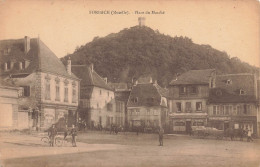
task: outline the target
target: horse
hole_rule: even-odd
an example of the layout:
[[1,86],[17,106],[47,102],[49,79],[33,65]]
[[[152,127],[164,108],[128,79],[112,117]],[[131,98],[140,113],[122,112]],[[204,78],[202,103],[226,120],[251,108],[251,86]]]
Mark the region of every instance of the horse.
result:
[[243,141],[243,137],[246,135],[245,130],[241,129],[237,129],[229,128],[225,130],[224,135],[226,138],[229,137],[230,137],[231,141],[235,140],[235,138],[240,138],[240,141]]

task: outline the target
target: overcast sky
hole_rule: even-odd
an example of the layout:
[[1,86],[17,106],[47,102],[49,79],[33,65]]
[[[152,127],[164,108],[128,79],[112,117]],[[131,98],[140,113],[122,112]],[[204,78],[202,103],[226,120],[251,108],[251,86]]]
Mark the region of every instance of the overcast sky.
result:
[[[40,36],[40,38],[58,57],[62,57],[69,53],[73,53],[76,47],[83,45],[91,41],[96,36],[103,37],[111,33],[116,33],[123,29],[137,25],[137,21],[138,17],[142,16],[146,17],[146,25],[153,29],[170,36],[186,36],[192,39],[194,43],[203,44],[208,44],[221,51],[226,51],[230,57],[238,57],[252,65],[260,67],[260,31],[259,2],[255,0],[213,0],[209,1],[203,0],[147,1],[115,1],[111,0],[95,2],[96,1],[78,0],[70,1],[50,0],[39,0],[41,1],[25,0],[16,1],[8,0],[0,0],[0,40],[5,39],[17,39],[26,36],[33,38]],[[95,10],[107,10],[111,14],[89,14]],[[125,11],[127,14],[120,14],[112,15],[111,11]],[[165,14],[151,14],[152,11],[161,11]],[[136,14],[135,11],[144,12],[148,11],[150,14]]]

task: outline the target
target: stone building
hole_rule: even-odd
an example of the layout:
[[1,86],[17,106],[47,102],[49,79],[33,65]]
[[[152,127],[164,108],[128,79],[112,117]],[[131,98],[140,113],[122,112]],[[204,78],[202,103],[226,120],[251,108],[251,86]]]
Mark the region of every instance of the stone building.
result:
[[128,125],[127,118],[127,101],[128,101],[131,90],[129,87],[130,86],[126,83],[109,83],[110,87],[112,87],[115,93],[116,109],[116,113],[118,118],[116,118],[116,124],[119,125],[123,126]]
[[[20,120],[18,123],[18,94],[19,88],[10,83],[3,81],[0,77],[0,130],[12,129],[16,129],[23,128],[23,125],[24,121]],[[28,122],[27,120],[27,124],[26,128],[28,126]]]
[[252,130],[251,131],[256,134],[257,132],[257,121],[258,103],[258,99],[257,80],[255,74],[228,74],[224,75],[216,75],[216,88],[210,90],[209,98],[208,103],[208,125],[215,128],[224,130],[228,128],[232,128],[236,129],[240,128]]
[[107,127],[108,129],[111,125],[116,123],[116,112],[115,97],[113,89],[107,84],[107,78],[103,78],[99,75],[98,75],[94,69],[93,64],[90,65],[72,65],[72,71],[75,75],[81,79],[80,97],[79,114],[80,118],[82,122],[86,122],[89,127],[94,128],[98,128],[101,124],[103,128]]
[[160,126],[164,128],[165,129],[167,129],[168,120],[168,103],[167,99],[168,95],[168,90],[160,87],[157,83],[157,81],[155,81],[150,77],[142,77],[137,80],[135,84],[132,88],[127,104],[127,119],[128,125],[130,129],[134,129],[135,127],[150,128],[157,128]]
[[23,39],[5,40],[0,41],[0,60],[1,64],[0,73],[0,77],[5,80],[10,80],[15,85],[22,88],[21,95],[19,99],[19,112],[27,112],[28,116],[33,119],[32,123],[28,128],[34,127],[34,128],[38,127],[41,129],[48,129],[52,124],[62,120],[64,124],[66,122],[70,125],[76,123],[76,111],[78,106],[79,86],[79,80],[71,71],[70,61],[68,61],[67,69],[50,49],[38,38],[30,38],[26,36]]
[[207,123],[207,103],[209,95],[209,90],[215,87],[216,70],[212,69],[205,70],[191,70],[182,74],[175,79],[170,82],[169,87],[170,91],[169,100],[169,114],[170,120],[169,127],[173,133],[189,133],[193,126],[205,126]]

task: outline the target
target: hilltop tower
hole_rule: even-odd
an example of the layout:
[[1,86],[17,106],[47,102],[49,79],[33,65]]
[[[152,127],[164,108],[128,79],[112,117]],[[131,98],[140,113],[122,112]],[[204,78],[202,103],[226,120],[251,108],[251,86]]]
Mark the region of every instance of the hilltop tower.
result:
[[145,17],[139,17],[138,19],[139,27],[141,27],[145,26]]

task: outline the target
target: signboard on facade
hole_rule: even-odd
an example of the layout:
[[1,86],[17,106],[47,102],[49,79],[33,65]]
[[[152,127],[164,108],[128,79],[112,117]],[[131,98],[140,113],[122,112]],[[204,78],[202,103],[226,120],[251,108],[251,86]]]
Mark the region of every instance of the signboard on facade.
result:
[[222,121],[230,121],[232,119],[229,117],[209,117],[209,120],[213,120]]

